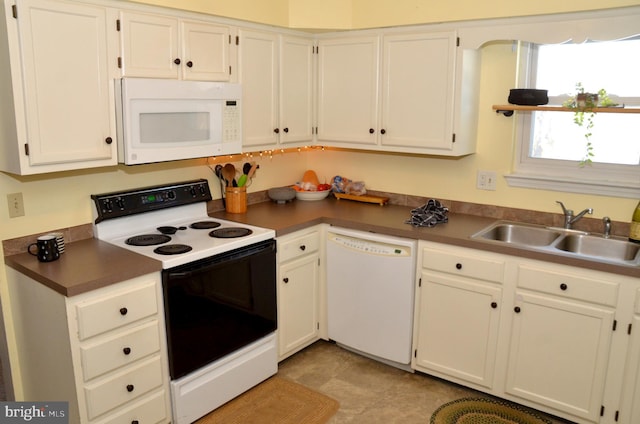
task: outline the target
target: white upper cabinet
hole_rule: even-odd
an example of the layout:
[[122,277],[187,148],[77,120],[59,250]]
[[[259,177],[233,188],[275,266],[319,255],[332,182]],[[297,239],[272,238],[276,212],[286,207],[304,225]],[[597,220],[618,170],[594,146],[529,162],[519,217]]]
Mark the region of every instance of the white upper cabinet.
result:
[[10,3],[4,3],[4,16],[0,30],[2,63],[6,64],[0,71],[0,127],[2,134],[0,148],[0,170],[23,175],[113,165],[117,162],[114,96],[108,58],[110,42],[107,37],[107,13],[105,7],[52,0],[28,0],[16,2],[15,13]]
[[380,41],[378,36],[347,37],[340,36],[336,38],[320,39],[318,43],[318,142],[340,147],[374,148],[377,144],[377,129],[378,89],[380,54]]
[[239,55],[240,81],[243,87],[243,151],[269,150],[311,143],[313,122],[313,39],[245,29],[239,29]]
[[[318,111],[318,143],[341,147],[423,154],[449,155],[456,156],[473,153],[475,149],[475,134],[478,74],[476,67],[477,55],[458,49],[455,31],[402,33],[390,31],[380,34],[366,32],[321,38],[319,42]],[[463,60],[467,70],[462,73]]]
[[204,22],[177,19],[169,16],[124,11],[120,13],[119,26],[121,37],[121,57],[120,64],[123,76],[132,77],[165,78],[211,81],[230,81],[230,57],[231,27]]
[[380,124],[380,144],[384,149],[416,149],[431,148],[448,150],[452,149],[454,87],[456,40],[455,34],[451,32],[446,33],[403,35],[392,35],[383,37],[382,108]]

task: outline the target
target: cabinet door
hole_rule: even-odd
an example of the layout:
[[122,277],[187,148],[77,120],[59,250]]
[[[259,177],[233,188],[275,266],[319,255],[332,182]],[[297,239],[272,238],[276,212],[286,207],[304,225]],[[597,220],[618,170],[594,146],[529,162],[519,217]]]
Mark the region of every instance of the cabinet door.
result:
[[383,45],[382,112],[380,144],[387,150],[419,152],[423,148],[451,149],[453,129],[453,111],[456,37],[454,32],[444,33],[410,34],[384,36]]
[[33,166],[67,164],[54,170],[82,168],[93,166],[115,165],[117,159],[115,149],[115,112],[112,85],[109,79],[107,34],[105,9],[89,5],[51,0],[34,0],[18,2],[18,20],[23,58],[24,86],[25,93],[29,164]]
[[280,94],[279,99],[280,145],[286,145],[311,141],[312,137],[313,89],[313,40],[304,38],[282,36],[280,42]]
[[353,145],[364,148],[377,145],[377,136],[379,61],[379,36],[325,39],[319,40],[318,112],[318,141],[332,141],[331,145]]
[[191,80],[216,81],[226,81],[230,80],[229,49],[229,39],[230,31],[229,27],[196,22],[182,22],[182,42],[183,50],[181,55],[184,72],[184,79]]
[[278,327],[279,347],[279,353],[281,358],[290,354],[314,341],[318,338],[318,295],[319,275],[318,254],[313,254],[288,262],[280,267],[279,284],[279,323]]
[[178,20],[163,16],[155,15],[139,14],[126,11],[121,14],[120,20],[121,24],[122,71],[124,76],[133,77],[166,78],[178,78],[180,69],[181,58],[179,57],[178,40]]
[[276,147],[280,130],[277,125],[277,97],[278,89],[277,82],[278,70],[277,66],[278,44],[278,38],[277,34],[255,31],[239,30],[240,39],[239,56],[240,78],[243,88],[243,150],[272,149]]
[[581,303],[516,291],[516,299],[513,317],[508,366],[506,393],[563,411],[594,422],[598,422],[603,393],[614,314],[612,310]]
[[[635,314],[632,320],[632,328],[626,362],[625,371],[625,380],[622,394],[622,404],[620,411],[619,422],[624,423],[636,423],[640,422],[640,315]],[[638,311],[638,304],[636,299],[636,314]]]
[[419,305],[417,311],[417,340],[414,344],[416,349],[415,365],[428,371],[432,371],[489,388],[493,387],[493,380],[498,333],[500,310],[501,289],[491,284],[475,282],[471,280],[449,277],[429,272],[423,272],[421,278],[421,286],[419,290]]

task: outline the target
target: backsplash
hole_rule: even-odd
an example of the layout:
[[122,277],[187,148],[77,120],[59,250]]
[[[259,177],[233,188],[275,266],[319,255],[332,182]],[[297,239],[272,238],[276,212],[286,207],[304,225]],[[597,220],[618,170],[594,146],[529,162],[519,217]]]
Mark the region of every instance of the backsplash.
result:
[[[551,226],[563,227],[563,214],[534,211],[524,209],[510,208],[491,205],[471,203],[444,199],[437,199],[453,213],[494,218],[498,220],[504,220]],[[2,241],[5,257],[25,252],[29,244],[34,242],[38,236],[52,232],[63,232],[66,243],[92,238],[93,234],[92,223],[61,229],[53,229],[44,233],[35,234]],[[368,194],[378,196],[389,197],[389,204],[414,208],[424,205],[430,197],[424,197],[368,190]],[[603,233],[603,226],[602,219],[584,217],[574,224],[573,229],[596,233]],[[626,237],[629,233],[630,223],[613,221],[611,234]],[[247,198],[248,205],[270,201],[266,190],[253,193],[248,193]],[[207,209],[209,213],[225,209],[221,198],[208,202]]]

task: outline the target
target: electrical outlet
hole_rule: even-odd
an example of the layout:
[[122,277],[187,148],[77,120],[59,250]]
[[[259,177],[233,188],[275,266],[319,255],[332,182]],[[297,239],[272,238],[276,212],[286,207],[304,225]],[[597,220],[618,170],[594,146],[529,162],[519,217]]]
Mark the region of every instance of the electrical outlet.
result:
[[9,217],[12,218],[23,216],[25,215],[25,213],[22,193],[13,193],[7,195],[7,200],[9,212]]
[[497,175],[495,171],[481,171],[479,170],[477,174],[477,188],[483,190],[487,190],[496,191],[496,181]]

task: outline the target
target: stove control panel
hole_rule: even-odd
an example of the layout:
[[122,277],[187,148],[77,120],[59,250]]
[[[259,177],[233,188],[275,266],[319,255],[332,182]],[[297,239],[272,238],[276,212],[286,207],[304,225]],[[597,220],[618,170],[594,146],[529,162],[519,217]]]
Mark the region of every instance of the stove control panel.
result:
[[94,203],[94,209],[95,223],[110,219],[172,207],[185,205],[193,203],[213,200],[207,180],[201,179],[167,185],[148,187],[126,191],[101,194],[91,196]]

